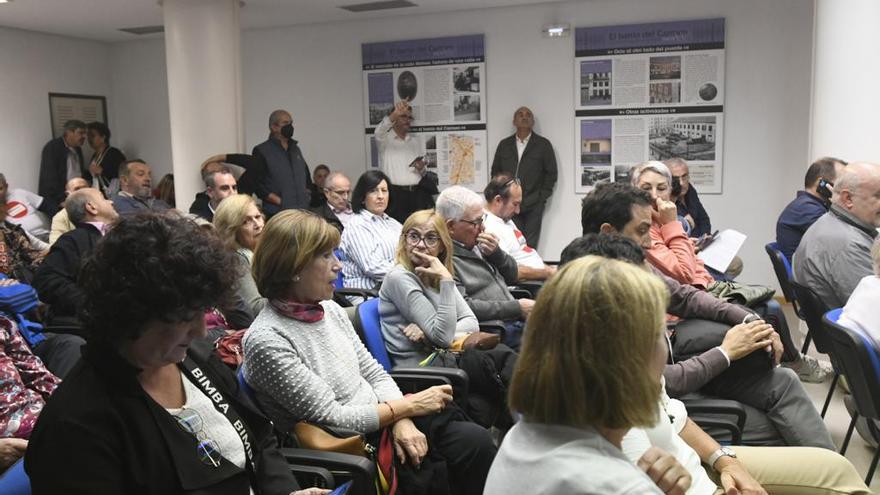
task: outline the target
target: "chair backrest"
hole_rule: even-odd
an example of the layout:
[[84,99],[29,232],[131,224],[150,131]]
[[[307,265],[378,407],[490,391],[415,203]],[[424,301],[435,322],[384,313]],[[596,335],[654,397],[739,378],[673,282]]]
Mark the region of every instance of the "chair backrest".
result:
[[823,318],[823,322],[826,326],[836,352],[841,370],[846,377],[859,414],[869,419],[880,419],[880,357],[872,340],[861,331],[846,327],[838,323],[841,310],[837,309],[826,312]]
[[379,298],[373,298],[361,303],[357,307],[357,315],[355,323],[356,329],[360,333],[366,347],[372,355],[386,371],[391,371],[392,365],[385,346],[384,338],[381,331],[381,324],[379,312]]
[[823,316],[830,308],[819,297],[812,289],[792,280],[791,285],[800,303],[802,315],[808,327],[809,333],[813,340],[818,351],[832,356],[832,362],[834,362],[833,349],[830,338],[826,329],[822,321]]
[[6,470],[6,472],[0,474],[0,492],[4,495],[31,495],[31,488],[29,478],[24,469],[24,464],[23,459],[20,459]]
[[[336,281],[334,283],[335,289],[340,289],[344,288],[344,275],[341,269],[338,273]],[[340,262],[348,260],[345,254],[339,247],[334,249],[334,254]]]
[[785,298],[789,302],[796,304],[797,298],[791,284],[793,280],[793,271],[790,263],[786,256],[781,251],[776,242],[772,242],[765,245],[765,249],[770,259],[779,284]]

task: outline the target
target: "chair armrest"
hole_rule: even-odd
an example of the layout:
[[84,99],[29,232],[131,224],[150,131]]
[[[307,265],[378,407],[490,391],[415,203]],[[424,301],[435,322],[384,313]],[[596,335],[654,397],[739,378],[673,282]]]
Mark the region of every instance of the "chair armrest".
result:
[[362,298],[367,299],[378,297],[378,291],[371,289],[349,288],[338,288],[334,290],[334,293],[344,296],[357,296]]
[[455,368],[433,367],[396,367],[389,373],[404,394],[418,392],[433,386],[447,384],[453,386],[453,395],[456,400],[465,398],[468,394],[469,384],[469,379],[465,371]]
[[335,483],[340,484],[352,479],[353,483],[352,489],[349,493],[353,495],[367,495],[375,492],[376,467],[374,462],[364,457],[331,452],[325,452],[307,449],[283,448],[280,451],[289,464],[300,466],[312,466],[321,467],[329,471],[333,476]]
[[311,466],[295,464],[290,464],[290,468],[300,486],[308,488],[312,487],[323,488],[335,488],[336,484],[334,475],[328,469],[318,466]]
[[[703,429],[714,428],[724,430],[730,433],[730,445],[740,445],[742,441],[742,431],[738,426],[731,418],[722,416],[710,416],[694,415],[688,417]],[[715,440],[723,443],[717,437]]]
[[534,299],[532,292],[528,289],[518,286],[509,286],[508,289],[512,296],[516,299]]

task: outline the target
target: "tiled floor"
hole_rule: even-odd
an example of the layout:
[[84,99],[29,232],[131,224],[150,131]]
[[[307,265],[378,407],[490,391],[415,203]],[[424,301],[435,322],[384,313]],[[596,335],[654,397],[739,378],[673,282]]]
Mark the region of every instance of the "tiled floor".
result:
[[[835,442],[838,446],[842,445],[850,419],[843,400],[843,393],[839,387],[835,392],[825,417],[825,423]],[[858,472],[864,479],[875,451],[855,431],[845,456],[852,462]],[[822,407],[830,385],[830,378],[825,383],[817,384],[804,383],[805,387],[819,411]],[[786,306],[786,316],[794,334],[793,336],[796,342],[802,342],[802,336],[797,330],[798,319],[791,310],[790,306]],[[871,483],[870,488],[876,493],[880,493],[880,468]],[[827,361],[827,356],[817,353],[812,345],[808,354]]]

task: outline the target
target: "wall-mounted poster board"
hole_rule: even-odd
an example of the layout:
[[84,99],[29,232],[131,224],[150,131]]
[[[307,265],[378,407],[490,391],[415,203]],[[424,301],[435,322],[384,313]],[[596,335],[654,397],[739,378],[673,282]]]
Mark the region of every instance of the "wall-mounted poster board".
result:
[[687,21],[577,28],[575,32],[575,91],[576,193],[585,193],[601,182],[627,180],[630,167],[647,160],[662,160],[679,156],[689,162],[690,180],[701,193],[722,193],[722,183],[725,20],[719,18]]
[[52,132],[53,139],[63,135],[63,125],[70,120],[79,120],[87,123],[97,121],[107,124],[107,110],[106,97],[100,96],[54,93],[49,93],[49,101]]
[[367,156],[371,167],[378,167],[378,153],[373,135],[375,128],[393,109],[397,101],[408,99],[412,107],[413,119],[410,134],[418,140],[429,169],[437,173],[440,188],[458,184],[480,191],[487,185],[489,171],[486,128],[486,91],[484,41],[483,34],[451,37],[363,44],[362,48],[365,136]]

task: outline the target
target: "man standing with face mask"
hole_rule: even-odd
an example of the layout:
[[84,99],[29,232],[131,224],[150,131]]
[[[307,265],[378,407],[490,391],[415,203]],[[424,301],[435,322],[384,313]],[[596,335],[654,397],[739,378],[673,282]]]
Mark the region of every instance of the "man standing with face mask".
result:
[[294,130],[291,114],[285,110],[276,110],[271,113],[269,120],[270,136],[266,141],[254,147],[252,154],[255,160],[255,169],[260,172],[257,181],[257,194],[263,201],[263,208],[267,218],[284,209],[308,209],[310,200],[311,175],[306,162],[301,152],[297,141],[292,138]]

